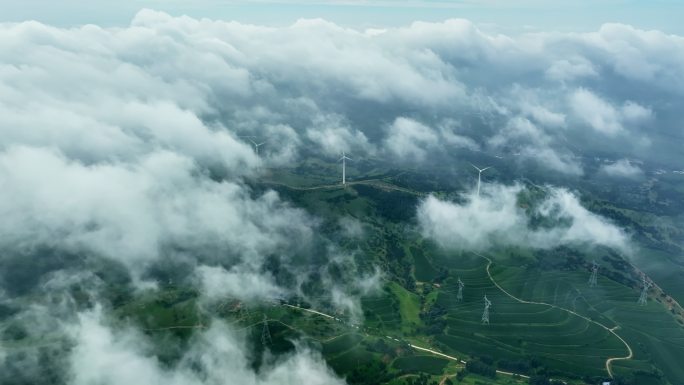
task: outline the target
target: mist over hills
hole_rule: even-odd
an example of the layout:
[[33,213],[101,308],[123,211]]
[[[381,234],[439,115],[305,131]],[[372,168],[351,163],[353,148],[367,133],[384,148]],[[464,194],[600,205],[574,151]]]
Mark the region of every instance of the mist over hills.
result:
[[[126,383],[217,384],[229,379],[236,384],[343,384],[374,380],[330,359],[331,326],[299,326],[300,318],[270,310],[244,316],[242,312],[285,304],[311,310],[354,329],[365,324],[366,335],[393,328],[413,343],[425,343],[449,328],[448,305],[429,292],[454,284],[458,257],[473,271],[484,269],[464,255],[519,248],[528,268],[550,265],[584,273],[585,260],[548,261],[546,254],[602,257],[613,290],[623,296],[640,282],[637,273],[644,270],[659,286],[649,309],[682,341],[680,302],[684,299],[684,232],[684,136],[680,118],[684,92],[684,37],[610,22],[589,33],[534,32],[510,35],[488,33],[464,18],[381,29],[350,29],[322,19],[303,19],[283,28],[179,16],[143,8],[126,27],[83,26],[63,29],[33,21],[0,24],[0,351],[0,384],[122,384]],[[620,367],[631,377],[645,375],[675,384],[682,373],[637,338],[642,347],[635,367]],[[282,352],[255,343],[255,328],[270,324],[266,314],[282,329]],[[403,323],[395,325],[366,302],[391,295]],[[377,363],[395,359],[391,349],[374,340],[368,343]],[[472,163],[494,167],[484,174],[482,196],[475,194]],[[349,186],[340,188],[338,158],[343,151],[349,156]],[[553,375],[569,375],[553,358],[543,362]],[[483,272],[467,284],[485,290]],[[592,323],[608,316],[588,306]],[[256,154],[251,140],[266,143]],[[606,350],[623,348],[611,339]],[[594,362],[587,376],[599,377]],[[667,345],[672,355],[684,348]]]

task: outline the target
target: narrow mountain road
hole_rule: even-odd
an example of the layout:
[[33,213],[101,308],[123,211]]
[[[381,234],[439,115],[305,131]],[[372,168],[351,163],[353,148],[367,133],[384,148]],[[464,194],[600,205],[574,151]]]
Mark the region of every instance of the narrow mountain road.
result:
[[[347,186],[354,185],[365,185],[377,188],[378,189],[388,191],[397,191],[418,196],[424,196],[428,194],[421,192],[397,186],[387,182],[382,179],[366,179],[364,180],[350,181],[346,183]],[[285,187],[292,190],[303,191],[320,190],[344,188],[340,183],[324,185],[310,186],[305,187],[289,185],[281,182],[269,181],[259,181],[260,184],[272,185]]]
[[464,364],[467,363],[463,360],[461,360],[456,357],[445,354],[428,348],[421,347],[411,344],[409,344],[410,347],[417,350],[428,352],[432,354],[446,358],[460,363]]
[[319,315],[335,320],[337,318],[336,317],[317,311],[310,309],[300,307],[293,305],[287,304],[283,304],[283,306],[284,306],[308,312]]
[[611,328],[580,314],[574,311],[555,305],[543,302],[529,301],[518,298],[511,294],[498,284],[491,275],[490,268],[492,261],[491,259],[483,255],[474,252],[474,254],[487,260],[486,272],[490,280],[498,289],[509,297],[520,303],[542,305],[552,307],[569,313],[601,327],[615,336],[624,344],[628,351],[628,355],[623,357],[609,357],[606,361],[605,365],[608,375],[613,379],[613,373],[610,365],[615,361],[622,360],[629,360],[633,358],[633,351],[629,344],[620,336],[615,331],[618,327]]

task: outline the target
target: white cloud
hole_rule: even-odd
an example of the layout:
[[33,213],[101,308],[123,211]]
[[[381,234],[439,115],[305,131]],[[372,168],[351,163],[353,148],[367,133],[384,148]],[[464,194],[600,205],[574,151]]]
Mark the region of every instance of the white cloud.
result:
[[344,216],[339,220],[339,224],[341,228],[344,235],[350,238],[361,238],[364,234],[364,230],[362,222],[357,219],[353,217],[348,216]]
[[580,40],[597,50],[596,55],[615,71],[628,79],[643,82],[647,82],[650,86],[680,92],[684,84],[684,80],[681,76],[681,71],[684,66],[684,56],[682,49],[684,45],[684,37],[666,34],[656,30],[640,30],[628,25],[613,23],[609,23],[601,26],[598,32],[581,35]]
[[348,126],[341,117],[336,115],[324,116],[319,115],[314,119],[313,124],[306,132],[307,138],[312,141],[317,151],[330,156],[335,156],[340,155],[342,151],[359,153],[368,155],[373,153],[374,149],[369,143],[367,138],[364,133]]
[[438,141],[438,136],[431,128],[412,119],[401,117],[395,120],[388,130],[384,145],[387,150],[396,157],[406,160],[420,161],[425,158],[430,147],[437,145]]
[[651,117],[652,113],[651,109],[629,100],[625,101],[622,107],[617,108],[594,93],[584,88],[579,88],[572,93],[570,97],[570,105],[577,119],[581,120],[590,127],[599,132],[606,135],[611,136],[622,133],[626,130],[626,125],[632,125],[641,123]]
[[599,132],[608,135],[614,135],[624,130],[620,120],[619,112],[610,104],[592,92],[581,87],[571,94],[570,99],[570,105],[577,118],[589,125],[590,127]]
[[279,287],[266,275],[251,271],[244,266],[237,266],[227,270],[221,267],[215,266],[199,266],[195,271],[201,283],[202,290],[202,294],[210,300],[216,300],[224,298],[234,298],[242,301],[251,302],[276,299],[282,296],[284,289]]
[[520,158],[524,160],[530,161],[544,168],[570,175],[582,175],[583,171],[581,166],[571,155],[566,152],[553,149],[553,137],[549,134],[541,127],[525,117],[517,116],[510,119],[507,123],[498,133],[489,139],[489,145],[495,148],[511,148],[515,150]]
[[581,175],[584,173],[583,169],[576,159],[569,154],[557,152],[548,147],[534,148],[536,147],[523,147],[519,153],[521,157],[529,159],[533,161],[537,164],[547,169],[569,175]]
[[370,296],[378,294],[382,287],[381,282],[383,275],[378,268],[371,274],[367,274],[355,277],[352,284],[345,288],[337,286],[333,287],[331,291],[331,302],[336,309],[344,313],[354,322],[358,323],[362,321],[363,317],[363,310],[360,298],[363,296]]
[[[263,161],[277,166],[293,161],[302,146],[328,154],[341,152],[340,147],[354,147],[371,154],[386,141],[383,122],[394,122],[410,111],[412,119],[434,129],[447,120],[461,121],[469,131],[438,134],[444,141],[434,147],[456,146],[473,149],[500,133],[503,124],[495,118],[509,119],[522,115],[539,125],[553,140],[540,150],[568,154],[570,148],[549,129],[563,127],[571,140],[584,123],[601,135],[623,134],[650,117],[660,117],[637,89],[678,94],[682,90],[683,38],[610,23],[591,33],[529,33],[518,36],[488,33],[467,20],[453,19],[439,23],[417,22],[401,28],[385,28],[381,34],[345,28],[323,20],[301,20],[292,25],[278,28],[169,15],[145,9],[136,15],[129,28],[109,29],[92,26],[69,29],[54,28],[34,22],[1,25],[3,66],[0,70],[0,132],[5,143],[57,147],[67,156],[86,161],[124,159],[162,149],[183,153],[203,165],[228,168],[230,172],[251,172],[256,162],[247,145],[234,140],[227,130],[260,137],[275,136],[279,146],[267,149]],[[516,107],[508,91],[511,79],[529,92],[520,96]],[[484,127],[472,128],[466,114],[483,113]],[[420,143],[408,153],[418,161],[427,143]],[[610,87],[612,74],[620,76],[626,87]],[[567,89],[577,90],[565,104]],[[589,77],[593,91],[584,88]],[[671,108],[661,102],[658,108]],[[639,134],[649,137],[648,129]]]
[[621,108],[622,115],[625,120],[632,122],[637,122],[645,120],[652,116],[652,110],[636,103],[631,101],[627,101]]
[[474,151],[480,150],[479,144],[475,140],[465,135],[459,134],[460,126],[459,122],[452,120],[447,120],[439,125],[439,134],[444,141],[449,147],[464,148]]
[[551,111],[545,107],[540,105],[524,105],[523,110],[529,114],[532,118],[540,124],[549,127],[561,127],[565,126],[565,115],[561,113]]
[[627,159],[621,159],[613,163],[602,165],[598,171],[611,176],[630,178],[634,178],[643,175],[642,169],[637,165],[631,162]]
[[561,81],[563,82],[577,80],[575,79],[586,77],[595,77],[599,75],[593,64],[585,58],[580,56],[576,56],[565,59],[559,59],[554,61],[549,68],[545,71],[545,75],[551,79]]
[[88,165],[67,159],[58,152],[39,148],[13,147],[0,154],[0,181],[8,187],[0,191],[0,211],[6,219],[0,226],[0,248],[17,250],[45,244],[75,250],[85,250],[123,262],[137,272],[148,263],[163,257],[162,248],[173,244],[193,248],[200,254],[205,250],[229,250],[239,260],[253,260],[298,239],[306,244],[312,237],[311,220],[301,211],[287,207],[279,201],[277,194],[269,192],[253,200],[245,188],[233,182],[214,182],[202,176],[190,159],[171,152],[156,152],[128,164],[119,162]]
[[191,340],[190,345],[177,365],[171,367],[164,365],[150,351],[150,342],[141,334],[132,330],[115,330],[105,325],[99,310],[79,314],[79,323],[68,328],[75,341],[75,347],[69,356],[69,383],[76,385],[96,384],[113,385],[140,383],[148,384],[199,385],[224,383],[228,378],[232,383],[250,385],[290,385],[301,384],[324,385],[345,384],[325,364],[319,355],[302,348],[257,372],[251,368],[245,340],[220,321],[213,321],[210,327]]
[[[575,195],[565,189],[547,187],[547,197],[530,208],[524,208],[518,196],[525,191],[521,185],[506,186],[496,184],[492,185],[484,184],[483,193],[479,198],[472,193],[465,196],[466,200],[463,204],[441,200],[433,196],[427,198],[418,206],[418,219],[423,235],[434,239],[441,244],[447,247],[468,250],[485,250],[499,246],[511,245],[538,248],[549,248],[565,244],[602,245],[616,248],[623,251],[628,250],[628,240],[624,232],[603,218],[586,210]],[[533,223],[540,217],[551,226],[538,226]]]

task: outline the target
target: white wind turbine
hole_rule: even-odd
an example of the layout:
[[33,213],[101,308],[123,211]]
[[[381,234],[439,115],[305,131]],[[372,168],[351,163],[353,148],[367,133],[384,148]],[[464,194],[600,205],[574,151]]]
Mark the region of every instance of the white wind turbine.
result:
[[342,162],[342,184],[345,185],[346,185],[346,160],[352,160],[352,159],[346,156],[344,151],[343,150],[342,156],[339,160],[343,161]]
[[267,142],[265,141],[260,143],[256,143],[256,142],[250,139],[250,142],[252,142],[254,146],[255,150],[255,152],[258,159],[259,156],[259,147],[265,144]]
[[470,163],[472,167],[474,167],[477,171],[478,169],[478,174],[477,193],[478,198],[480,194],[481,176],[482,172],[492,167],[490,166],[486,167],[482,169],[478,168],[478,167],[471,163]]

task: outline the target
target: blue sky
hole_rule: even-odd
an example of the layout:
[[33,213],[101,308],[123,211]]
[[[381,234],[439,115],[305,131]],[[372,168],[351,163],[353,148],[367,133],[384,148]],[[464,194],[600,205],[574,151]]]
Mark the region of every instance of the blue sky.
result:
[[610,22],[626,23],[644,29],[658,29],[668,33],[684,34],[684,25],[681,21],[684,10],[684,1],[670,0],[637,1],[633,0],[577,0],[573,1],[541,0],[481,0],[424,1],[418,0],[343,0],[317,1],[313,0],[247,1],[225,0],[61,0],[1,0],[0,5],[0,21],[12,21],[37,20],[49,24],[68,26],[90,23],[108,26],[126,25],[140,8],[150,8],[167,12],[175,16],[184,15],[271,25],[287,25],[300,18],[323,18],[344,25],[356,27],[374,27],[404,25],[416,20],[437,21],[449,18],[467,18],[481,25],[507,32],[529,30],[588,31],[594,30],[603,23]]

